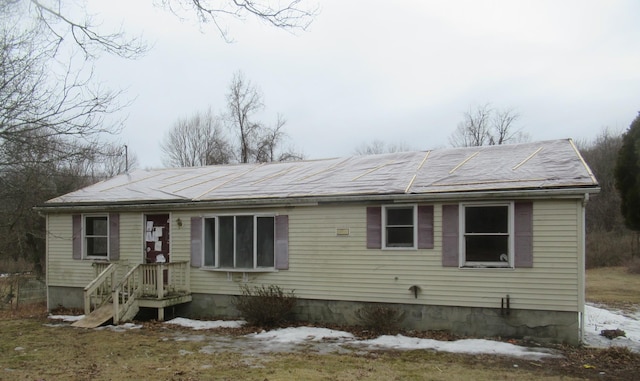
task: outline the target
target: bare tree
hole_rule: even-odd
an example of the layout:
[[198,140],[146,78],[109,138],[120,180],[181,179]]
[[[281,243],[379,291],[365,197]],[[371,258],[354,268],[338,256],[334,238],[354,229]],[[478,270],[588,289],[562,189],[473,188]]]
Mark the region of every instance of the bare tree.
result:
[[239,160],[242,164],[250,161],[254,149],[254,145],[258,139],[258,134],[261,129],[261,125],[251,119],[257,114],[255,113],[263,109],[262,95],[259,89],[249,81],[245,79],[241,71],[234,74],[227,96],[227,102],[228,112],[227,116],[231,129],[237,135],[240,147]]
[[[38,264],[43,264],[45,219],[33,211],[33,206],[58,195],[72,191],[100,179],[123,171],[122,146],[103,143],[106,135],[118,133],[121,127],[120,122],[108,123],[106,116],[125,107],[117,104],[122,92],[108,90],[95,83],[92,62],[102,53],[128,58],[137,58],[149,49],[141,38],[130,38],[121,30],[105,32],[84,9],[87,1],[37,0],[0,0],[0,195],[3,201],[0,205],[0,257],[27,258]],[[253,15],[279,28],[289,29],[306,28],[315,15],[314,11],[306,11],[300,7],[300,0],[293,0],[271,6],[269,1],[203,0],[157,0],[159,5],[175,10],[179,7],[194,12],[201,22],[212,21],[226,40],[228,36],[222,22],[228,17],[241,19],[248,15]],[[135,165],[135,155],[130,155],[129,166]]]
[[363,143],[354,150],[354,155],[368,155],[388,153],[403,152],[411,151],[412,149],[408,144],[404,143],[399,143],[387,144],[380,140],[375,139],[369,143]]
[[515,123],[519,118],[519,114],[512,109],[497,110],[492,108],[490,104],[484,104],[475,108],[471,108],[465,113],[463,122],[459,123],[456,129],[449,139],[451,145],[457,147],[481,146],[486,145],[497,145],[529,141],[529,135],[516,128]]
[[526,133],[519,129],[514,128],[514,124],[520,118],[519,114],[512,109],[505,109],[501,110],[495,110],[493,116],[492,131],[489,143],[491,145],[498,145],[521,142],[525,142],[530,140],[530,136]]
[[[64,137],[55,145],[49,147],[58,151],[48,153],[47,160],[63,159],[85,153],[77,150],[83,146],[74,142],[74,138],[94,144],[106,134],[118,133],[120,126],[116,123],[110,124],[106,123],[105,116],[121,109],[116,100],[121,93],[104,89],[92,82],[93,71],[82,68],[76,68],[70,63],[55,65],[56,61],[50,59],[56,47],[47,42],[37,39],[40,35],[38,30],[30,30],[16,34],[6,26],[0,30],[0,147],[6,144],[38,144],[43,140],[33,140],[34,135],[41,138],[52,137]],[[4,155],[0,162],[0,166],[17,164],[16,158]],[[30,158],[35,161],[36,155]],[[39,147],[32,147],[37,151]]]
[[[0,205],[0,259],[24,259],[33,264],[36,271],[42,272],[44,264],[45,225],[43,217],[33,210],[33,206],[40,204],[53,197],[70,192],[114,175],[116,170],[110,174],[111,164],[122,160],[122,156],[109,156],[111,151],[116,155],[120,155],[123,146],[115,144],[103,144],[99,147],[91,144],[72,141],[62,136],[52,136],[40,131],[32,131],[22,139],[6,141],[0,147],[0,162],[12,161],[11,165],[2,166],[0,172],[0,197],[3,201]],[[61,156],[60,151],[69,150],[72,154]]]
[[301,159],[303,155],[292,150],[279,150],[286,136],[283,128],[286,122],[282,116],[278,115],[275,126],[271,127],[265,126],[262,122],[255,120],[258,112],[264,110],[263,96],[259,88],[246,79],[241,72],[237,72],[232,79],[227,96],[227,109],[226,118],[230,129],[237,138],[237,160],[242,163],[293,160]]
[[[282,149],[287,137],[284,127],[287,121],[278,113],[274,127],[268,126],[257,120],[257,113],[264,109],[263,96],[259,89],[238,72],[234,76],[230,84],[227,96],[227,109],[222,117],[216,117],[210,109],[204,113],[197,113],[188,118],[178,120],[164,137],[160,147],[164,154],[163,165],[168,166],[199,166],[237,162],[243,163],[300,160],[304,156],[290,148]],[[222,120],[226,122],[226,130],[222,126]]]
[[210,109],[204,113],[197,113],[188,118],[178,120],[165,136],[160,146],[165,155],[163,161],[163,165],[180,167],[209,165],[216,164],[225,164],[230,162],[232,158],[232,153],[230,145],[223,133],[221,124]]

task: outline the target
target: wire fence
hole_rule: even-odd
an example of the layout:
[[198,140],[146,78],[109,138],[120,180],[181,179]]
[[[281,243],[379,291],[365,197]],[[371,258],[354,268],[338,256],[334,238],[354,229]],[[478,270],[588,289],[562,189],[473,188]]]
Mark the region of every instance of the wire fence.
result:
[[18,306],[36,303],[40,303],[46,301],[46,282],[32,274],[0,274],[0,309],[18,308]]

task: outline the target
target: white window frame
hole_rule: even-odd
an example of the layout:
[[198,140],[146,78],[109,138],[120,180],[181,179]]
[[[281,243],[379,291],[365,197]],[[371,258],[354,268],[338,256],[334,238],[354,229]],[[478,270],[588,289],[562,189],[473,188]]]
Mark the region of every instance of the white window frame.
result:
[[[391,205],[382,205],[381,227],[381,231],[382,249],[387,250],[417,250],[417,238],[418,233],[417,228],[418,223],[417,208],[417,204],[395,204]],[[412,209],[413,217],[413,241],[412,246],[387,246],[387,213],[388,209],[408,209],[410,208]]]
[[[109,260],[110,254],[110,223],[108,214],[83,214],[82,217],[82,252],[83,258],[88,259],[104,259]],[[102,217],[106,219],[107,232],[106,236],[100,235],[87,235],[87,218],[95,218],[98,217]],[[99,255],[89,255],[87,251],[88,251],[87,238],[102,238],[102,237],[106,238],[107,246],[107,252],[105,256]]]
[[[514,237],[515,233],[514,224],[514,201],[508,201],[506,202],[482,202],[464,203],[460,204],[459,213],[459,231],[460,263],[460,267],[465,268],[514,268]],[[507,216],[508,220],[507,224],[508,232],[508,262],[492,261],[485,262],[477,261],[467,261],[466,258],[466,215],[466,207],[491,207],[493,206],[508,206],[508,212]],[[480,233],[477,235],[490,235],[486,233]]]
[[[238,213],[236,214],[220,214],[204,216],[202,226],[203,231],[202,234],[203,239],[202,250],[202,262],[204,268],[228,271],[241,271],[245,272],[269,270],[275,270],[276,242],[276,231],[275,214],[264,214]],[[253,217],[253,263],[251,268],[236,267],[236,228],[235,217],[246,217]],[[257,222],[258,218],[273,218],[273,265],[268,267],[258,267],[258,255],[257,250],[258,246],[257,231]],[[234,267],[221,267],[220,262],[219,247],[220,235],[219,231],[220,227],[219,217],[234,217],[233,246],[233,255]],[[205,228],[209,219],[213,219],[215,223],[214,256],[214,266],[208,266],[204,265],[206,262],[205,253],[206,245],[206,235]]]

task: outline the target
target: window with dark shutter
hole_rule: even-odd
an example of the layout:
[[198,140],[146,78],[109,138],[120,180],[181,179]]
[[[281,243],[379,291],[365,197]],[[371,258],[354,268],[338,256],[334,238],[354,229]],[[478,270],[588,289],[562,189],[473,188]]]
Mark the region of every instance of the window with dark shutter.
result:
[[275,219],[275,268],[281,270],[287,270],[289,267],[289,223],[287,215],[277,215]]
[[434,249],[434,205],[390,205],[388,206],[374,206],[366,208],[366,244],[368,249]]
[[78,214],[72,215],[72,258],[76,260],[87,259],[96,259],[116,261],[120,259],[120,240],[119,217],[119,213],[111,213],[107,215],[93,214],[84,215]]
[[82,260],[82,215],[77,214],[72,216],[72,258],[75,260]]
[[453,205],[443,205],[442,209],[442,267],[458,267],[460,254],[459,247],[459,206],[455,204]]
[[109,216],[109,261],[118,261],[120,257],[120,239],[119,218],[119,214],[115,213],[111,213]]
[[433,205],[418,205],[418,249],[434,249],[434,234],[433,229],[434,209]]
[[514,264],[516,268],[529,268],[533,267],[533,202],[516,202],[514,206],[514,257]]
[[[455,205],[442,205],[443,243],[442,262],[444,267],[456,267],[461,265],[467,267],[493,267],[526,268],[533,267],[533,202],[527,202],[487,203],[474,203]],[[459,232],[461,226],[464,230]]]
[[190,233],[191,247],[191,253],[190,257],[191,261],[191,267],[202,267],[202,225],[203,219],[200,217],[191,217],[191,229]]
[[381,207],[377,206],[377,207],[366,207],[367,233],[367,237],[366,235],[368,249],[379,249],[382,247],[381,228],[382,224],[381,219]]

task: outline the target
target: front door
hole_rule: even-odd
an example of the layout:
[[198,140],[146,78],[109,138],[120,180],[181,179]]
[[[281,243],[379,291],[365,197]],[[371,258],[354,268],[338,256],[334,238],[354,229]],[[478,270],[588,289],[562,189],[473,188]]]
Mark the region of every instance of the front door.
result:
[[170,261],[170,228],[170,218],[169,214],[150,214],[145,216],[145,263],[162,263]]

